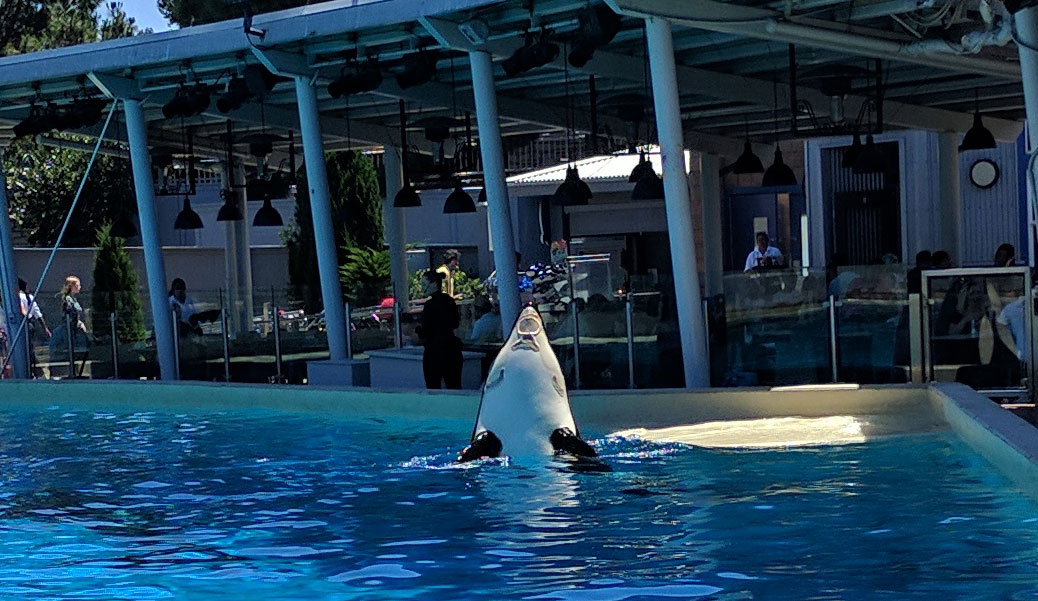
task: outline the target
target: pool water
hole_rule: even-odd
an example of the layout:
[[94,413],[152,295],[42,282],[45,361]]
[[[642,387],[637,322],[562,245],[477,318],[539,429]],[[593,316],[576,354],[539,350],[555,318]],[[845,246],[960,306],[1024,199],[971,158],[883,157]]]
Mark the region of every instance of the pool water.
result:
[[176,414],[159,412],[117,414],[52,407],[45,410],[0,412],[0,599],[175,599],[187,601],[225,598],[294,600],[401,599],[559,599],[564,601],[643,599],[1038,599],[1038,508],[948,432],[927,432],[838,447],[759,451],[715,451],[591,435],[609,471],[574,470],[564,462],[529,468],[497,462],[459,467],[451,462],[471,429],[471,423],[340,418],[260,412]]

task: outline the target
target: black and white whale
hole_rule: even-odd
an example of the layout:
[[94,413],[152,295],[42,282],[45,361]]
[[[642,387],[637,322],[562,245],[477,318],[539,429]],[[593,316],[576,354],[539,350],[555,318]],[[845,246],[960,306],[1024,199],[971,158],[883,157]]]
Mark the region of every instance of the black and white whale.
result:
[[547,338],[540,315],[533,307],[526,307],[520,314],[510,334],[491,366],[483,391],[470,444],[458,455],[458,462],[503,456],[516,457],[552,456],[557,453],[568,453],[580,457],[596,457],[594,449],[581,439],[572,414],[561,369]]

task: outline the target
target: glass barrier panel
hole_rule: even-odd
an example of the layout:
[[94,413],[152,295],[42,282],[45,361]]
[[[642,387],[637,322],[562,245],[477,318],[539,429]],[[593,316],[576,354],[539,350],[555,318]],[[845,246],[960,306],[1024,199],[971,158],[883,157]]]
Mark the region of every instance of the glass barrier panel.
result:
[[841,268],[830,281],[826,291],[837,299],[838,381],[864,384],[903,383],[910,381],[908,302],[905,265],[864,265]]
[[611,296],[596,293],[590,296],[578,316],[579,321],[578,336],[581,388],[592,389],[613,389],[626,388],[628,384],[628,340],[626,322],[626,303],[624,297]]
[[825,273],[819,270],[793,270],[781,268],[744,273],[727,274],[724,278],[724,333],[711,333],[711,340],[723,346],[727,365],[721,385],[740,386],[818,383],[831,381],[830,334]]
[[930,271],[924,273],[928,293],[927,308],[929,328],[928,352],[930,377],[935,381],[957,381],[982,390],[1026,388],[1030,345],[1027,336],[1027,274],[1024,268],[951,270],[947,273]]

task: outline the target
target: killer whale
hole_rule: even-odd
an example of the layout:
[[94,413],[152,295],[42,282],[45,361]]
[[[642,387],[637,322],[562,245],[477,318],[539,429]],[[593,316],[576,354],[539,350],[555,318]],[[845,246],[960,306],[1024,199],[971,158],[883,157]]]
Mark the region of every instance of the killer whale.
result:
[[489,370],[483,389],[470,443],[457,457],[460,462],[503,456],[516,457],[552,456],[557,453],[567,453],[580,457],[597,457],[593,448],[581,438],[570,407],[563,375],[557,359],[549,343],[540,314],[531,306],[523,309]]

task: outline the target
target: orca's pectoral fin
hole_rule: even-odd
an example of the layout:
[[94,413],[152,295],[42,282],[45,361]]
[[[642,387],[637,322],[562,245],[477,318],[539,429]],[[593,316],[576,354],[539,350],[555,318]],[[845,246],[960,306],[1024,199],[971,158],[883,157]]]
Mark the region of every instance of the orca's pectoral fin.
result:
[[597,457],[597,454],[589,444],[578,437],[573,431],[566,427],[555,429],[550,436],[549,440],[556,452],[565,452],[580,457]]
[[483,431],[478,434],[469,445],[457,457],[457,462],[464,462],[471,461],[482,458],[494,458],[499,457],[503,447],[501,441],[493,432],[487,431]]

